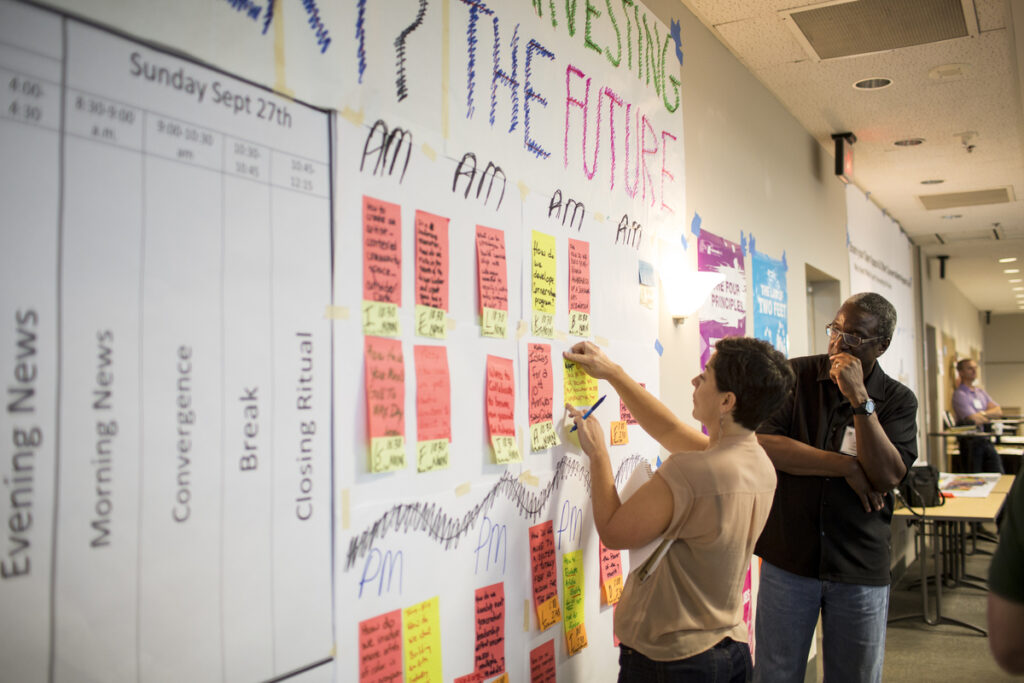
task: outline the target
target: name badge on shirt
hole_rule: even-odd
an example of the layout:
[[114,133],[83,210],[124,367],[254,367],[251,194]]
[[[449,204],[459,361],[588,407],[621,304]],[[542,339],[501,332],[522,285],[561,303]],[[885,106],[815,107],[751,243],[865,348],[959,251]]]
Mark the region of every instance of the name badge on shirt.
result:
[[857,456],[856,437],[855,427],[851,426],[846,426],[844,436],[840,448],[841,453],[851,456]]
[[984,404],[980,398],[975,398],[973,401],[973,406],[979,411],[985,408]]

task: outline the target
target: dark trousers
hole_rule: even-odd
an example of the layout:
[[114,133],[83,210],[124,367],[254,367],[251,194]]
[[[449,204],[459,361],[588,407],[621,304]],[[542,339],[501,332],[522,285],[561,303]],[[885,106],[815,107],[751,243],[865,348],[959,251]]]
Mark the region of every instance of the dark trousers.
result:
[[993,472],[1004,473],[1002,459],[996,451],[989,437],[961,437],[959,446],[964,454],[968,472]]
[[685,659],[664,662],[652,660],[625,645],[620,645],[620,668],[618,683],[749,683],[752,673],[752,662],[748,645],[725,638],[710,649]]

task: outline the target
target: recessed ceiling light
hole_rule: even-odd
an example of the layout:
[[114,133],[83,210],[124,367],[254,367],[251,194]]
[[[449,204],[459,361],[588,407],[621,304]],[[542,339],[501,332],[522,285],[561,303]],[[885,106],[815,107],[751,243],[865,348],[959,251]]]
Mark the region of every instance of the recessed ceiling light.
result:
[[1020,273],[1020,269],[1016,268],[1013,268],[1009,269],[1004,269],[1003,273],[1008,274],[1015,274]]
[[893,145],[904,147],[921,145],[925,140],[921,138],[909,138],[907,139],[899,140],[894,142]]
[[947,214],[949,215],[945,215],[941,216],[942,219],[946,219],[949,220],[962,218],[962,214]]
[[1024,281],[1024,279],[1020,278],[1015,278],[1013,279],[1009,279],[1008,282],[1012,284],[1015,283],[1019,283],[1023,281]]
[[930,185],[940,184],[945,182],[944,179],[929,179],[921,181],[921,184]]
[[999,264],[1000,263],[1009,263],[1017,261],[1017,257],[1007,257],[998,259]]
[[892,80],[884,77],[874,77],[861,80],[853,84],[853,88],[864,90],[879,89],[884,88],[892,84]]
[[1016,287],[1014,287],[1013,286],[1012,291],[1024,291],[1024,286],[1020,286]]

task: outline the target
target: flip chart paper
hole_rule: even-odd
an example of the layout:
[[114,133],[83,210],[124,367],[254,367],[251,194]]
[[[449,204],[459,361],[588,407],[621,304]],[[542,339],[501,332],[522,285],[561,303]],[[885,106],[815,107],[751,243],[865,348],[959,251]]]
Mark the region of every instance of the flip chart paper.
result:
[[533,335],[554,338],[554,316],[556,309],[556,281],[557,273],[555,237],[533,230],[532,235],[531,264],[531,294],[533,317]]
[[569,324],[569,333],[576,336],[590,336],[590,251],[588,242],[573,239],[569,239]]
[[563,358],[563,384],[565,396],[565,402],[577,407],[585,406],[588,408],[598,401],[598,381],[586,373],[579,365]]
[[403,610],[403,625],[405,652],[405,673],[407,682],[423,680],[433,682],[442,680],[441,638],[440,633],[439,597],[435,597]]
[[478,283],[478,293],[481,307],[482,327],[483,336],[502,338],[507,337],[508,303],[508,288],[507,265],[504,233],[499,230],[478,225],[476,229],[476,243]]
[[402,615],[400,609],[359,622],[359,683],[383,683],[400,679],[402,675]]
[[397,309],[401,304],[401,211],[398,205],[364,195],[363,200],[363,315],[364,333],[369,335],[394,336],[399,335]]
[[554,640],[551,639],[530,651],[530,679],[531,683],[556,683],[556,662],[555,655]]
[[584,619],[585,586],[584,581],[582,550],[577,550],[563,555],[562,569],[563,573],[564,606],[565,616],[564,625],[568,650],[570,655],[574,654],[586,646],[587,642]]
[[556,555],[553,531],[553,522],[549,520],[529,528],[532,580],[534,604],[537,610],[539,627],[542,632],[562,619],[557,592]]
[[475,670],[488,677],[498,675],[505,670],[505,602],[504,583],[497,583],[476,590],[474,604],[476,631],[475,654]]
[[366,370],[366,390],[368,431],[370,439],[370,471],[383,472],[404,468],[405,464],[404,439],[404,406],[405,384],[403,354],[400,340],[366,336],[364,343]]

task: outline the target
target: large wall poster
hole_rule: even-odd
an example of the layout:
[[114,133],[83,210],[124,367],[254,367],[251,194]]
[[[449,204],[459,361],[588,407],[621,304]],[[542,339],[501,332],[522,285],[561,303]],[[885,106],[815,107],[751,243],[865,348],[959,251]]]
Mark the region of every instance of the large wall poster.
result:
[[755,249],[755,239],[752,234],[749,238],[749,249],[751,256],[751,265],[753,312],[753,336],[768,342],[776,349],[788,357],[789,353],[787,273],[788,268],[784,252],[781,259],[775,259]]
[[699,313],[701,346],[701,368],[705,366],[714,349],[714,344],[720,339],[731,336],[744,336],[746,332],[746,278],[743,249],[741,245],[704,230],[700,230],[697,240],[697,259],[698,271],[708,271],[721,273],[726,278],[713,291]]

